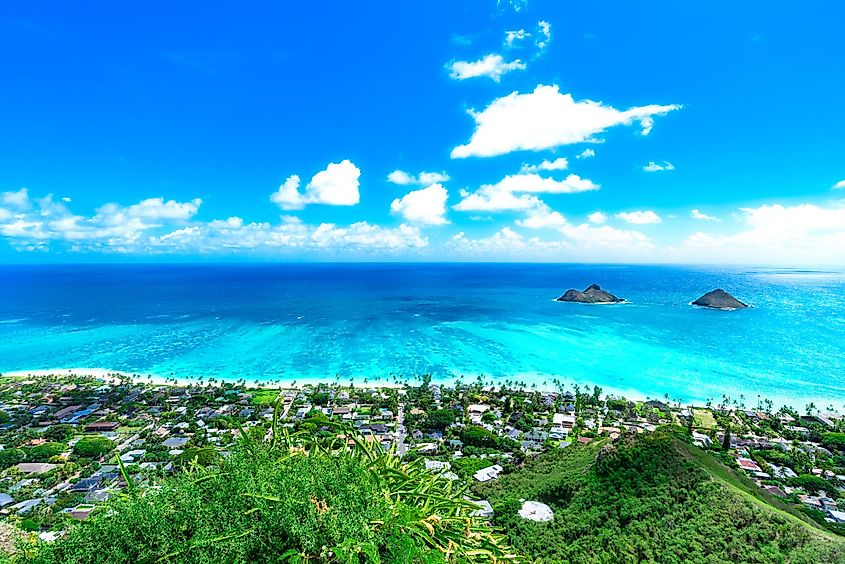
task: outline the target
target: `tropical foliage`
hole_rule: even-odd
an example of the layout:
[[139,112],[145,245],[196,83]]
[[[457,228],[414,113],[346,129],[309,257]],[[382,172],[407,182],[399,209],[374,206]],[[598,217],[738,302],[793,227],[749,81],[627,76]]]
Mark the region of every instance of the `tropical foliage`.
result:
[[207,467],[192,462],[186,470],[152,488],[138,488],[126,474],[128,492],[71,529],[67,537],[55,543],[26,547],[17,557],[22,561],[37,563],[97,563],[178,562],[183,563],[324,562],[489,562],[518,559],[503,538],[471,513],[479,508],[464,499],[464,489],[425,470],[422,461],[407,463],[348,432],[323,443],[279,430],[266,439],[246,432],[237,449]]

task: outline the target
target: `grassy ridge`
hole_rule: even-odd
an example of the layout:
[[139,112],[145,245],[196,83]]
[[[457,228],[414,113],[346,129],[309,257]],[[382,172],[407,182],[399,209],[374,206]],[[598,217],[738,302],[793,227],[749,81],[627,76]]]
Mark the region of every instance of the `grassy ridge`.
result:
[[[764,497],[751,492],[752,484],[705,453],[678,440],[677,436],[664,429],[650,435],[629,436],[615,443],[576,445],[561,451],[545,454],[494,484],[477,487],[479,493],[489,498],[496,511],[496,524],[504,528],[515,547],[531,557],[541,558],[546,562],[608,563],[627,562],[747,562],[762,563],[845,562],[845,545],[794,514],[768,504]],[[556,518],[550,523],[536,523],[519,518],[520,499],[539,500],[551,506]]]

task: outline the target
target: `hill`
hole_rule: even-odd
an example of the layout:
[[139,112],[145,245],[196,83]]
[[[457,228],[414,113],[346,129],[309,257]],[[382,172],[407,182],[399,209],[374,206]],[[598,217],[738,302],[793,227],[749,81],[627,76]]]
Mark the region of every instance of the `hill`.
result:
[[[544,562],[600,563],[609,562],[653,562],[658,563],[719,562],[790,563],[845,562],[845,543],[795,514],[784,505],[774,506],[746,479],[706,453],[678,439],[682,435],[665,428],[649,435],[625,435],[615,442],[595,442],[546,453],[494,483],[476,486],[476,493],[489,499],[495,511],[495,524],[507,531],[513,547],[533,558],[542,558]],[[552,507],[554,520],[543,524],[520,518],[521,500],[537,500]]]

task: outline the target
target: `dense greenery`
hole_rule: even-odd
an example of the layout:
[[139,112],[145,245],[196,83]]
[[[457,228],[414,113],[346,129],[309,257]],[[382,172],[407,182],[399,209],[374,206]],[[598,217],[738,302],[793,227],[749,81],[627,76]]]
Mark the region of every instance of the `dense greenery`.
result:
[[55,543],[25,547],[19,560],[35,563],[95,563],[178,562],[182,563],[325,562],[482,562],[513,559],[512,551],[480,519],[468,516],[477,507],[464,500],[464,491],[424,470],[422,461],[407,464],[356,439],[354,448],[346,448],[346,440],[326,443],[292,441],[286,436],[277,442],[258,441],[257,436],[246,436],[229,457],[219,457],[208,469],[195,465],[164,481],[159,489],[139,489],[130,481],[126,492],[71,529],[67,536]]
[[[663,428],[651,435],[627,436],[616,442],[573,446],[542,455],[522,469],[488,485],[478,486],[479,493],[488,496],[496,512],[495,523],[507,530],[514,546],[532,557],[549,562],[758,562],[845,562],[845,545],[793,515],[763,504],[743,489],[740,478],[704,453],[678,440],[677,434]],[[519,518],[520,499],[538,500],[551,506],[556,514],[552,523],[538,523]],[[706,465],[701,463],[701,456],[710,458]]]
[[80,456],[92,458],[98,458],[110,452],[115,446],[114,442],[107,438],[98,436],[86,437],[79,440],[74,446],[73,452]]

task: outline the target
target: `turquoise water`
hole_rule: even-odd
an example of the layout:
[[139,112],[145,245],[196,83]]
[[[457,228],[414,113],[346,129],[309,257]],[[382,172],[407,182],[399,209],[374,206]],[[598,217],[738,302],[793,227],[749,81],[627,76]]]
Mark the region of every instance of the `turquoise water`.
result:
[[[783,270],[727,270],[647,266],[480,264],[313,264],[305,265],[160,265],[0,266],[0,371],[89,366],[146,374],[275,381],[387,379],[391,374],[410,376],[427,372],[442,380],[483,375],[494,380],[515,380],[551,387],[552,378],[645,396],[697,400],[744,397],[751,406],[761,397],[800,406],[809,401],[842,408],[845,403],[845,273]],[[594,282],[631,302],[623,305],[561,304],[552,300],[569,287],[582,288]],[[714,287],[723,287],[755,308],[727,313],[694,308],[688,302]]]

